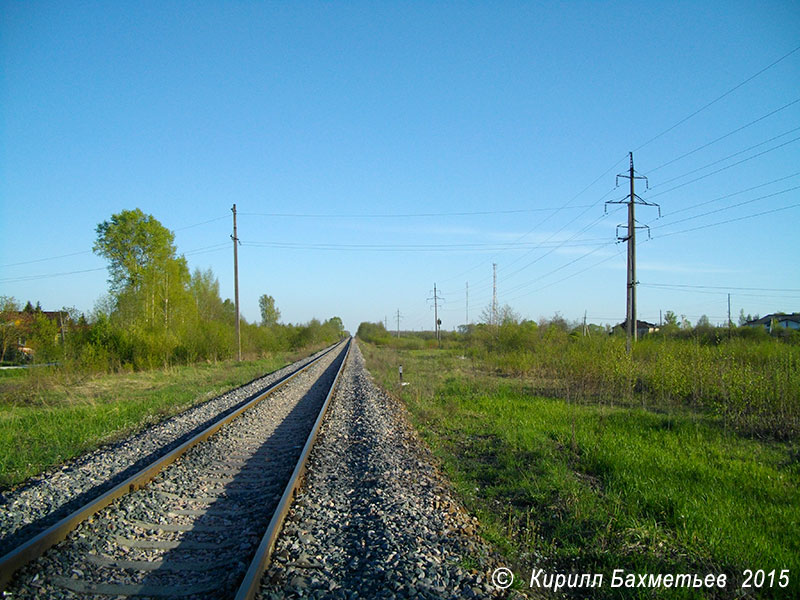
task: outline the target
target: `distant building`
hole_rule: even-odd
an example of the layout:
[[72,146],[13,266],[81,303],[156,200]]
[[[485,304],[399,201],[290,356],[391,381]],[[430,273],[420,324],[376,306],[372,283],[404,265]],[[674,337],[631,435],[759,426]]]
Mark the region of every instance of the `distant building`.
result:
[[793,330],[800,330],[800,313],[793,313],[789,314],[781,313],[773,313],[757,319],[747,321],[743,326],[752,327],[763,327],[767,332],[772,332],[773,327],[780,327]]
[[64,311],[43,311],[39,310],[34,312],[22,311],[9,312],[4,314],[4,318],[0,325],[11,328],[10,332],[16,343],[12,342],[10,348],[3,345],[5,352],[14,347],[25,359],[31,359],[34,354],[34,350],[27,345],[29,335],[35,319],[38,314],[53,322],[57,325],[57,332],[54,337],[56,341],[60,338],[63,338],[64,332],[67,322],[70,318],[68,313]]
[[[637,337],[639,338],[651,333],[659,331],[658,325],[644,321],[637,320]],[[612,328],[612,332],[621,331],[627,333],[627,321],[623,321]]]

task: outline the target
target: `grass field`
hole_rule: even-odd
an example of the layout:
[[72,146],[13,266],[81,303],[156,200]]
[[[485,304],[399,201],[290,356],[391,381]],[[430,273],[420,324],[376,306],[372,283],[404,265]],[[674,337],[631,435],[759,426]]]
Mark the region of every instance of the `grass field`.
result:
[[[725,591],[622,589],[580,590],[576,597],[727,598],[740,596],[743,569],[790,569],[789,588],[750,590],[757,597],[800,598],[800,454],[796,441],[759,440],[727,427],[725,419],[716,412],[683,405],[650,406],[581,402],[541,397],[526,376],[500,376],[483,362],[462,356],[458,350],[398,350],[361,343],[369,368],[379,383],[405,402],[419,431],[442,462],[468,509],[480,517],[483,535],[499,546],[516,572],[527,580],[533,567],[552,572],[604,573],[609,582],[613,568],[636,573],[727,573],[729,582]],[[402,364],[407,387],[398,386],[397,365]]]
[[303,352],[281,353],[255,361],[205,363],[144,372],[80,376],[46,368],[24,371],[1,371],[0,382],[0,489],[15,485],[36,474],[107,442],[122,438],[142,428],[253,379],[280,368],[312,352],[308,350]]

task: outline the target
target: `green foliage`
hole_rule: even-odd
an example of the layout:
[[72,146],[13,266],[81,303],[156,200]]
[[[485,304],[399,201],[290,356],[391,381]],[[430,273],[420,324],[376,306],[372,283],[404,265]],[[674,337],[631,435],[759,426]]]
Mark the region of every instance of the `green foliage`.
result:
[[390,340],[390,336],[383,323],[377,323],[361,322],[357,331],[357,337],[370,343],[379,344],[386,344]]
[[[113,440],[122,438],[148,425],[297,360],[299,356],[282,352],[255,361],[204,363],[136,373],[90,374],[40,368],[25,372],[21,370],[1,371],[0,382],[0,489],[15,485],[45,469]],[[106,346],[88,342],[81,347],[82,358],[89,366],[96,360],[100,371],[110,356]]]
[[[679,328],[675,314],[667,312],[671,324],[639,340],[631,356],[625,352],[625,335],[609,335],[601,328],[589,328],[590,335],[583,336],[583,327],[573,327],[559,316],[537,323],[525,320],[505,319],[498,325],[480,324],[463,327],[458,334],[446,333],[442,348],[455,350],[495,373],[524,377],[531,390],[541,394],[589,403],[640,405],[660,407],[688,406],[721,417],[726,425],[746,434],[779,439],[797,439],[800,435],[800,332],[778,327],[771,335],[762,328],[715,328],[702,319],[697,327],[689,329]],[[430,332],[408,333],[399,339],[390,335],[380,323],[361,323],[358,338],[380,346],[409,350],[438,347]]]
[[[21,338],[34,350],[37,363],[58,361],[60,368],[85,372],[143,370],[196,362],[225,360],[235,355],[235,307],[231,301],[220,297],[219,282],[211,270],[189,272],[185,257],[175,255],[174,234],[152,216],[136,209],[124,210],[98,225],[94,251],[109,260],[110,294],[98,300],[95,309],[88,319],[73,309],[63,309],[63,333],[58,322],[44,318],[39,304],[35,308],[29,301],[22,315],[14,298],[0,297],[0,339],[4,359],[15,358],[21,361],[16,345]],[[264,295],[260,300],[264,328],[240,319],[242,352],[247,357],[259,357],[280,351],[326,345],[337,341],[346,335],[340,317],[334,317],[323,323],[315,319],[306,324],[284,325],[277,324],[280,314],[272,297]]]
[[262,326],[269,327],[276,325],[280,318],[280,311],[276,308],[274,297],[264,294],[259,299],[259,304],[261,316],[261,322]]
[[[686,598],[724,597],[741,582],[742,568],[800,569],[800,548],[797,525],[800,519],[800,475],[796,442],[752,439],[726,427],[724,417],[683,404],[626,405],[607,397],[602,404],[583,397],[578,381],[604,373],[622,387],[637,387],[625,373],[642,357],[627,358],[622,338],[575,338],[555,327],[546,333],[566,362],[575,367],[577,359],[611,351],[610,363],[598,368],[586,363],[570,384],[548,382],[567,398],[545,398],[537,394],[546,383],[544,373],[518,378],[497,372],[485,355],[468,360],[455,351],[406,351],[361,344],[369,368],[378,381],[404,401],[422,435],[443,464],[469,510],[480,518],[482,533],[506,554],[506,564],[519,573],[530,573],[531,565],[548,565],[547,572],[604,572],[607,579],[617,567],[636,573],[728,573],[727,593],[716,596],[704,590],[613,590],[607,585],[592,592],[592,598]],[[729,355],[769,364],[780,343],[761,354],[742,342],[729,349]],[[711,349],[685,340],[656,341],[646,352],[680,348],[693,353]],[[673,365],[681,365],[684,378],[668,383],[667,388],[683,385],[692,390],[692,376],[683,361],[694,355],[676,353],[669,358]],[[774,590],[763,597],[797,597],[800,582],[792,579],[790,589]],[[405,387],[398,386],[396,368],[403,363]],[[548,353],[541,343],[528,350],[535,356]],[[585,588],[569,597],[584,597]],[[610,370],[611,362],[621,366],[616,372]]]
[[37,363],[45,363],[57,360],[60,356],[59,347],[59,329],[58,324],[54,321],[49,319],[40,313],[36,313],[34,318],[27,343],[35,352],[35,358]]
[[733,332],[701,325],[690,331],[679,330],[647,336],[635,345],[632,356],[626,355],[624,337],[603,335],[583,337],[552,323],[545,328],[523,322],[517,325],[505,324],[497,328],[477,327],[465,342],[468,355],[501,372],[530,378],[533,388],[541,393],[588,402],[693,406],[720,416],[729,425],[749,434],[787,439],[800,436],[800,348],[791,342],[795,336],[786,332],[786,342],[757,329],[742,328]]
[[166,228],[151,215],[145,215],[139,208],[132,210],[125,210],[112,216],[110,220],[99,224],[96,229],[97,238],[93,251],[109,260],[110,283],[113,292],[118,293],[127,288],[137,289],[144,284],[148,271],[162,270],[167,262],[175,259],[174,234]]

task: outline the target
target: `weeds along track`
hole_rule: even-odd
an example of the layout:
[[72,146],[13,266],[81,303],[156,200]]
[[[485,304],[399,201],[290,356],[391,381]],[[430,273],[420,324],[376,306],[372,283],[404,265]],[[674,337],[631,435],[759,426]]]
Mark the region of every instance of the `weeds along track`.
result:
[[44,540],[48,531],[0,559],[0,579],[3,583],[18,569],[5,590],[15,598],[83,598],[91,595],[198,598],[248,597],[254,592],[279,528],[304,468],[304,464],[350,348],[349,341],[302,368],[294,377],[268,391],[211,428],[159,460],[168,466],[150,466],[103,496],[99,506],[83,508],[61,523],[72,530],[65,539],[35,558],[65,532]]

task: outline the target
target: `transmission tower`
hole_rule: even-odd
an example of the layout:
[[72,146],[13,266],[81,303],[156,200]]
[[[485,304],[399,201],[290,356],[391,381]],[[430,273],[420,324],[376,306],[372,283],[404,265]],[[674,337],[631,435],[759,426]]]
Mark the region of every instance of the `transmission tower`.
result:
[[[606,201],[606,210],[608,204],[628,204],[628,218],[627,225],[621,224],[617,226],[617,238],[619,242],[627,242],[627,276],[626,295],[627,299],[626,312],[626,349],[629,354],[632,348],[632,344],[637,340],[637,330],[638,326],[636,298],[636,287],[637,283],[636,276],[636,228],[647,228],[649,238],[650,232],[648,225],[638,225],[635,216],[635,204],[658,207],[659,217],[661,216],[659,205],[644,200],[635,194],[635,179],[644,179],[649,190],[649,184],[647,177],[636,175],[634,168],[633,153],[630,152],[630,165],[628,174],[618,174],[616,178],[617,184],[620,177],[630,179],[630,194],[626,200]],[[627,230],[626,236],[619,236],[620,227]]]

